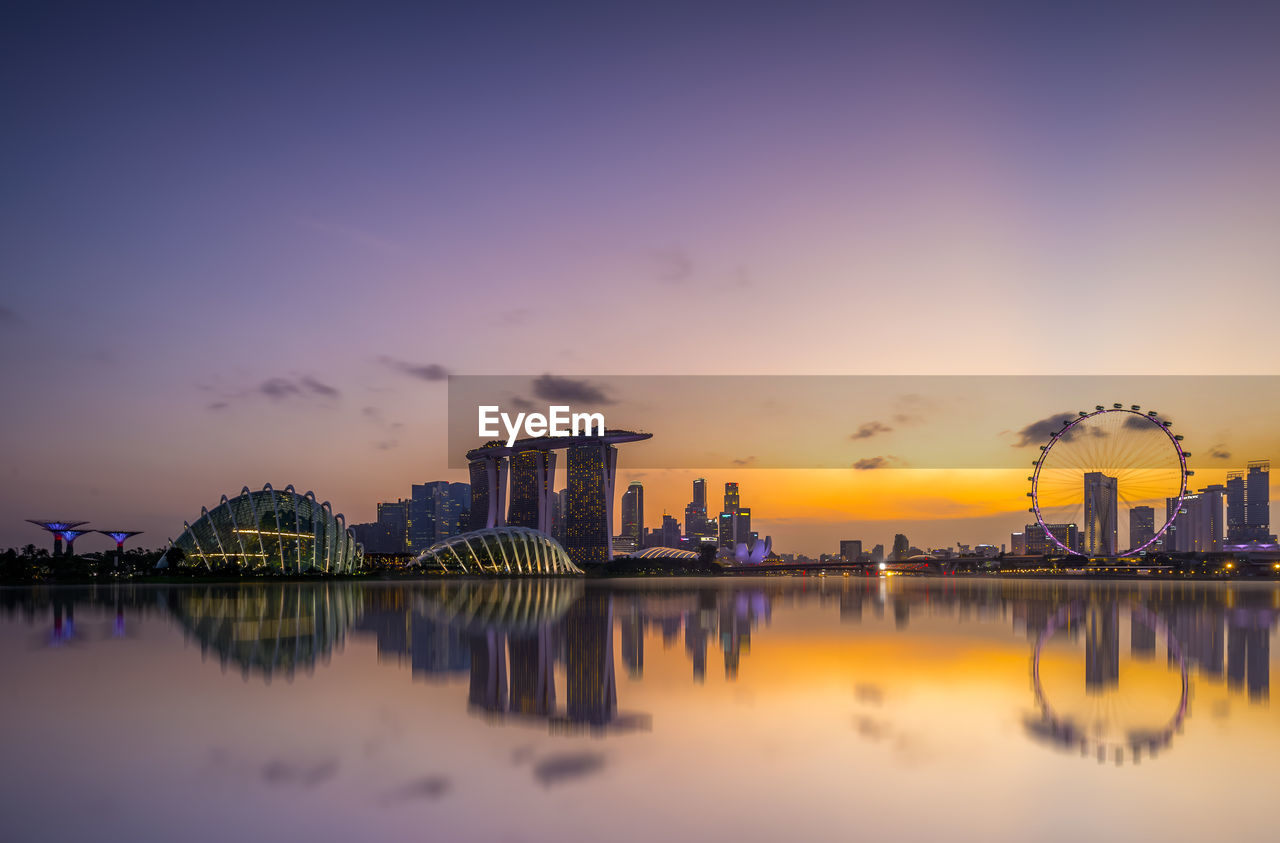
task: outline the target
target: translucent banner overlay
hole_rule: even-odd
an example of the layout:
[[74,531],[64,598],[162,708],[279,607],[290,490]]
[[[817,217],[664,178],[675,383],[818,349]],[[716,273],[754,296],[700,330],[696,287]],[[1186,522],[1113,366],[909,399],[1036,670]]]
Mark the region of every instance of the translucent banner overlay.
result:
[[[468,452],[494,440],[506,447],[512,425],[519,423],[516,438],[528,438],[530,413],[547,419],[531,427],[544,436],[558,414],[566,430],[573,414],[602,416],[607,430],[645,434],[649,437],[605,437],[619,448],[619,464],[632,469],[842,469],[858,471],[900,469],[1032,469],[1048,447],[1056,459],[1103,467],[1167,469],[1182,449],[1188,468],[1242,470],[1249,460],[1280,454],[1280,376],[563,376],[449,376],[447,457],[452,468],[466,467]],[[567,447],[583,440],[546,437],[546,441],[516,447]],[[480,410],[485,408],[494,436],[479,435]],[[1093,416],[1099,408],[1120,413]]]

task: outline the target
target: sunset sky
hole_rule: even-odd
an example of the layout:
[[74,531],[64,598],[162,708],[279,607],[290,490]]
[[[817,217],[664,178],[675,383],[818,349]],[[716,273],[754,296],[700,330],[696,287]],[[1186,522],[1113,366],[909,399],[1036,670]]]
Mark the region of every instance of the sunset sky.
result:
[[[0,356],[0,547],[47,540],[23,518],[86,518],[96,527],[146,530],[139,543],[157,546],[225,494],[268,482],[314,490],[355,522],[373,518],[375,501],[407,495],[410,483],[465,476],[447,465],[447,374],[583,376],[601,384],[618,375],[1269,375],[1279,368],[1272,323],[1280,298],[1280,51],[1274,49],[1280,6],[1221,3],[1195,10],[1165,4],[853,3],[68,3],[8,2],[0,15]],[[623,483],[646,471],[648,522],[683,510],[691,477],[739,481],[759,527],[781,551],[833,552],[840,537],[888,543],[899,530],[921,545],[1003,540],[1025,518],[1024,473],[751,469],[625,468]],[[1219,444],[1239,460],[1274,457],[1229,419],[1204,421],[1187,447],[1200,454]],[[722,424],[746,423],[761,396],[746,388]],[[998,426],[1015,431],[1076,401]],[[1274,419],[1267,402],[1229,413]]]

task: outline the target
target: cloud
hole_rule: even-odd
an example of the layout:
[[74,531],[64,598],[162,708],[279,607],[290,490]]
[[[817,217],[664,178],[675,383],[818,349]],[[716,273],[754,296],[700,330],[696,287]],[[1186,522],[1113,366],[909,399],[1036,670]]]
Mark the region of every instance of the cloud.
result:
[[315,378],[308,376],[301,377],[300,383],[304,388],[315,394],[321,395],[325,397],[336,398],[340,396],[340,391],[336,388],[330,385],[324,383]]
[[1225,450],[1225,446],[1221,444],[1211,446],[1208,456],[1214,459],[1225,460],[1230,459],[1232,455],[1229,451]]
[[[1064,423],[1072,420],[1078,416],[1073,412],[1063,412],[1036,421],[1026,426],[1016,433],[1018,440],[1013,443],[1013,447],[1024,447],[1045,444],[1063,427]],[[1075,437],[1076,429],[1074,429],[1063,436],[1061,441],[1070,441]]]
[[383,355],[377,359],[380,363],[402,374],[421,380],[429,382],[435,382],[446,380],[450,373],[448,369],[438,364],[433,363],[427,364],[416,364]]
[[1123,423],[1123,427],[1134,430],[1150,431],[1154,432],[1158,430],[1153,421],[1159,421],[1156,419],[1130,414],[1125,414],[1125,418]]
[[615,403],[598,387],[585,380],[579,380],[545,374],[533,380],[533,389],[535,396],[544,400],[595,405],[606,405]]
[[856,432],[850,435],[850,439],[855,440],[867,439],[879,434],[892,432],[892,428],[879,421],[873,421],[861,424]]
[[387,795],[386,802],[400,802],[414,800],[435,800],[445,795],[453,785],[448,777],[437,775],[428,775],[410,782]]
[[225,401],[215,401],[207,405],[207,409],[213,411],[217,411],[225,409],[229,407],[229,402]]
[[686,282],[692,277],[694,269],[694,263],[691,257],[685,249],[678,247],[654,250],[650,254],[650,259],[654,266],[658,280],[668,283],[676,284]]
[[885,456],[876,456],[857,460],[852,464],[852,468],[859,470],[868,470],[886,468],[892,467],[895,464],[902,462],[898,457],[891,455]]
[[890,731],[888,724],[866,716],[860,716],[855,718],[854,725],[858,733],[862,736],[874,741],[879,741],[889,736]]
[[290,379],[279,377],[273,377],[259,385],[258,391],[265,396],[274,400],[280,400],[302,394],[302,389]]
[[756,462],[757,458],[755,455],[751,455],[744,458],[736,458],[730,461],[732,464],[739,467],[746,467]]
[[313,787],[326,781],[337,774],[339,766],[337,759],[330,758],[311,762],[295,762],[278,759],[267,762],[261,769],[261,777],[267,784],[294,785]]
[[312,376],[290,377],[284,377],[277,376],[268,379],[260,384],[255,391],[274,401],[278,401],[311,395],[316,395],[326,398],[338,398],[341,393],[337,388],[322,382]]
[[600,772],[604,768],[605,757],[602,753],[582,752],[548,756],[534,765],[533,774],[540,784],[547,787]]
[[398,440],[391,439],[389,440],[383,440],[374,442],[373,447],[378,450],[387,451],[395,448],[399,445]]
[[0,305],[0,326],[15,327],[25,325],[25,320],[22,316],[12,309],[6,306]]
[[876,685],[868,683],[858,683],[855,688],[855,696],[859,701],[871,704],[878,705],[882,704],[884,699],[884,693],[883,689]]
[[508,405],[513,409],[520,412],[532,412],[539,406],[529,399],[516,395],[512,395],[508,400]]

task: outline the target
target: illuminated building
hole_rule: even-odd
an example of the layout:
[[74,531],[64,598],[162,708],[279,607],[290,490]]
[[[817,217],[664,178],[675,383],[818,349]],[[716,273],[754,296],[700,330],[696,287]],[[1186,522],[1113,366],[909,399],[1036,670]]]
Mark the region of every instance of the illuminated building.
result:
[[910,554],[910,546],[907,537],[903,534],[895,534],[891,557],[893,561],[901,561],[907,558]]
[[1025,532],[1012,532],[1010,539],[1010,554],[1016,556],[1027,555],[1026,535]]
[[735,545],[735,537],[734,533],[735,521],[735,517],[733,513],[725,512],[721,512],[718,517],[718,547],[722,550],[732,551]]
[[1084,477],[1084,515],[1083,548],[1090,555],[1113,556],[1118,552],[1118,497],[1117,478],[1098,472],[1085,472]]
[[420,551],[434,543],[460,533],[463,513],[469,513],[471,504],[471,489],[467,484],[444,481],[435,481],[422,484],[413,484],[411,497],[408,503],[407,515],[408,550]]
[[698,478],[693,481],[693,505],[700,507],[705,514],[707,505],[706,490],[706,480],[703,478]]
[[472,529],[483,529],[505,525],[505,504],[508,465],[503,451],[496,447],[487,446],[468,453],[471,491],[472,496],[470,525]]
[[80,536],[93,531],[73,528],[61,530],[58,534],[66,544],[65,555],[70,556],[74,556],[74,541]]
[[1149,506],[1135,506],[1130,509],[1129,516],[1129,548],[1136,548],[1150,541],[1155,536],[1154,515],[1154,508]]
[[847,563],[857,563],[862,554],[862,540],[840,540],[840,555],[843,561]]
[[[1025,525],[1023,536],[1026,555],[1038,556],[1049,555],[1059,555],[1064,552],[1059,543],[1074,553],[1080,552],[1080,535],[1077,525],[1073,523],[1047,524],[1048,531],[1038,523]],[[1048,536],[1052,536],[1058,543],[1053,542]]]
[[143,531],[120,531],[99,530],[95,531],[111,537],[116,543],[117,560],[123,553],[123,547],[125,540],[133,536],[139,535]]
[[617,461],[617,448],[603,442],[572,446],[568,451],[567,474],[569,497],[569,509],[566,521],[566,548],[571,559],[579,566],[606,564],[612,557],[612,513]]
[[463,533],[438,542],[420,553],[414,563],[426,571],[452,574],[509,576],[516,575],[546,576],[551,575],[572,575],[582,573],[559,543],[545,533],[525,527],[506,526]]
[[261,491],[252,492],[245,486],[237,498],[229,499],[224,495],[214,510],[202,508],[200,518],[193,523],[184,523],[184,531],[169,547],[157,566],[166,568],[176,548],[188,562],[197,561],[208,569],[217,564],[236,562],[250,569],[298,573],[305,571],[350,572],[360,568],[364,552],[340,514],[334,514],[328,502],[319,503],[312,491],[299,495],[292,485],[277,491],[268,483]]
[[506,524],[536,529],[551,535],[554,521],[553,486],[557,455],[552,451],[534,449],[513,453],[510,458],[510,503]]
[[751,509],[746,507],[740,507],[736,513],[734,530],[735,538],[735,545],[740,544],[747,544],[749,547],[752,541],[751,534]]
[[1234,544],[1242,544],[1248,542],[1267,542],[1271,540],[1270,529],[1269,461],[1253,461],[1248,464],[1247,472],[1228,472],[1226,485],[1227,507],[1227,540]]
[[724,501],[723,512],[736,513],[739,507],[739,490],[737,482],[726,482],[724,489]]

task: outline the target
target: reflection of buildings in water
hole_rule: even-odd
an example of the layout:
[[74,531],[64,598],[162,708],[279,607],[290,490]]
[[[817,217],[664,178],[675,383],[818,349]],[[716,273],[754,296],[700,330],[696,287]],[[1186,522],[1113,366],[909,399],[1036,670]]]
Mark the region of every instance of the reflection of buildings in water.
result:
[[1119,605],[1113,602],[1106,604],[1089,604],[1086,608],[1084,617],[1085,631],[1085,681],[1087,693],[1096,694],[1118,687],[1119,682],[1120,653],[1119,638]]
[[566,699],[566,717],[569,721],[602,725],[612,720],[617,711],[617,697],[613,653],[613,596],[607,592],[589,591],[571,607],[565,622],[567,690]]
[[334,649],[341,649],[347,631],[354,623],[359,602],[359,591],[354,585],[329,583],[284,583],[272,584],[195,586],[172,587],[162,598],[188,638],[200,644],[202,658],[211,653],[216,655],[224,669],[229,665],[238,666],[245,679],[256,673],[268,681],[278,674],[290,679],[299,668],[310,672],[318,661],[326,661]]
[[47,631],[46,643],[52,647],[85,643],[99,636],[92,634],[86,635],[82,624],[77,621],[77,611],[86,609],[90,627],[94,625],[97,614],[114,614],[103,637],[124,638],[129,636],[129,618],[150,615],[165,615],[163,600],[158,601],[156,596],[164,594],[153,587],[122,583],[112,583],[108,585],[36,587],[0,589],[0,617],[18,617],[28,624],[44,627]]
[[1246,687],[1250,701],[1266,701],[1269,697],[1269,643],[1275,616],[1245,610],[1231,612],[1228,617],[1227,636],[1227,682],[1230,689],[1238,691]]

